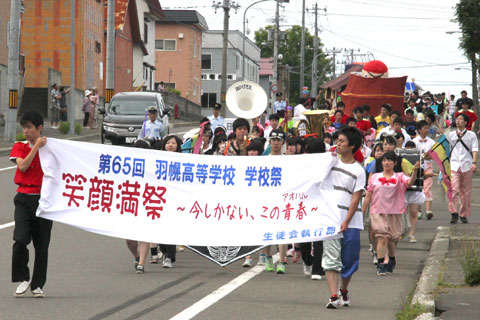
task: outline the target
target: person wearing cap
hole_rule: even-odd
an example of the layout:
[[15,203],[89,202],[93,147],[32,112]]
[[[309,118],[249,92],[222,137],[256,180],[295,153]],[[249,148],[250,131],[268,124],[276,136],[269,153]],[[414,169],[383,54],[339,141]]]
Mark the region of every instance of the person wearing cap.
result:
[[273,112],[274,114],[278,113],[279,110],[285,110],[287,106],[286,103],[287,102],[283,100],[283,95],[281,92],[277,92],[276,95],[276,100],[273,104]]
[[[270,155],[274,156],[283,154],[282,150],[285,142],[286,135],[280,127],[276,129],[271,131],[269,137],[271,151]],[[284,262],[286,259],[286,253],[288,248],[288,244],[281,244],[278,246],[279,250],[279,254],[280,258],[276,268],[276,274],[285,274],[285,267]],[[271,254],[271,250],[272,246],[265,247],[266,258],[265,269],[268,272],[273,272],[274,270],[273,258]]]
[[222,107],[223,106],[219,103],[216,103],[212,105],[213,110],[213,114],[212,115],[208,117],[208,119],[210,122],[210,127],[212,131],[213,133],[217,127],[220,126],[224,126],[224,123],[225,119],[221,116],[220,115],[220,111]]
[[90,99],[90,97],[92,94],[93,93],[89,90],[85,90],[85,95],[82,107],[82,111],[84,112],[84,116],[83,127],[86,128],[90,124],[89,128],[92,129],[91,124],[89,120],[92,109],[92,103]]
[[313,109],[314,101],[315,103],[315,98],[310,97],[310,92],[308,90],[304,90],[303,93],[303,97],[306,101],[304,105],[306,109],[310,109],[309,110]]
[[138,139],[157,140],[162,138],[161,134],[163,130],[163,123],[157,119],[157,115],[158,111],[155,106],[151,106],[147,108],[147,110],[149,119],[144,122],[138,136]]

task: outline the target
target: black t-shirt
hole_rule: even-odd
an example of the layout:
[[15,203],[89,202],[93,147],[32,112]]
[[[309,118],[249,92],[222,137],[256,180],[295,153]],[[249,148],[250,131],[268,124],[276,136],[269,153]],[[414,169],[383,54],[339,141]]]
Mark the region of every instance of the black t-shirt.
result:
[[66,100],[66,93],[65,91],[61,91],[60,94],[61,94],[61,98],[59,100],[59,104],[61,108],[65,108],[67,107]]
[[373,129],[377,130],[378,128],[378,126],[374,116],[370,115],[369,118],[369,120]]
[[410,137],[415,137],[416,135],[416,128],[417,124],[416,121],[408,122],[407,121],[403,123],[404,125],[404,127],[408,135],[412,136]]
[[462,109],[462,104],[466,104],[470,107],[472,107],[474,105],[473,100],[467,97],[465,98],[459,98],[456,103],[456,107],[457,105],[458,109]]

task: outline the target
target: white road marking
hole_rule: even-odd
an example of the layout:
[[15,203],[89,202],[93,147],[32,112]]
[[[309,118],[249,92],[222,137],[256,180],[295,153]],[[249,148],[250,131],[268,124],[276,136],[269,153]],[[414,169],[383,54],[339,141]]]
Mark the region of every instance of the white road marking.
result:
[[0,225],[0,230],[6,228],[10,227],[15,225],[15,222],[11,222],[6,224]]
[[12,166],[10,167],[0,168],[0,171],[4,171],[17,168],[17,166]]
[[[197,302],[176,315],[169,320],[187,320],[191,319],[229,294],[259,274],[264,270],[264,266],[258,266],[258,265],[243,273],[239,276],[232,280],[228,283],[214,291]],[[273,258],[275,264],[279,259],[279,254],[277,253]]]

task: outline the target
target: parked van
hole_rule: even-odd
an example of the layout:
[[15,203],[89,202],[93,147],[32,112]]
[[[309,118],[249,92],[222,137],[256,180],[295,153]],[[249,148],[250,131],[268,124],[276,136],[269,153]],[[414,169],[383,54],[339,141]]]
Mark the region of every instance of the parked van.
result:
[[162,133],[162,138],[168,135],[168,113],[171,109],[165,105],[160,92],[122,92],[114,95],[111,101],[105,109],[98,110],[104,115],[101,130],[101,140],[104,144],[106,140],[110,140],[113,145],[124,144],[132,144],[136,141],[143,124],[148,118],[146,109],[154,105],[158,111],[158,120],[163,123],[164,130]]

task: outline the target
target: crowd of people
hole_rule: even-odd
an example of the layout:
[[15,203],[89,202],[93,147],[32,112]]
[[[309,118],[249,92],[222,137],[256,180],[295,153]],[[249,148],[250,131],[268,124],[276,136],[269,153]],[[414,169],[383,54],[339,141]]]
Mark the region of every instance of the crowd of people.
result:
[[[425,94],[421,97],[415,92],[407,97],[403,110],[393,109],[391,105],[383,103],[379,115],[371,115],[369,105],[354,106],[352,114],[347,114],[345,104],[339,100],[324,121],[322,131],[301,136],[294,123],[301,117],[301,110],[312,109],[311,100],[303,96],[296,107],[290,107],[279,98],[273,113],[268,116],[264,114],[254,119],[236,118],[231,133],[227,132],[224,119],[220,116],[221,104],[213,105],[213,115],[200,121],[200,127],[194,134],[182,139],[172,134],[163,138],[156,135],[156,109],[148,109],[149,117],[144,124],[143,135],[135,142],[135,147],[151,148],[165,151],[225,156],[276,156],[331,152],[336,158],[331,174],[342,222],[340,228],[343,238],[307,243],[295,243],[263,248],[257,264],[264,265],[266,271],[284,275],[289,256],[292,262],[303,260],[305,275],[316,281],[326,278],[330,294],[327,308],[338,308],[350,305],[348,286],[359,265],[360,247],[360,231],[367,225],[377,275],[382,276],[393,273],[396,265],[396,246],[405,231],[410,243],[416,243],[415,233],[418,219],[432,220],[435,215],[432,209],[433,194],[432,189],[434,173],[430,150],[440,135],[445,134],[450,145],[451,154],[450,161],[451,166],[452,194],[448,207],[451,214],[451,223],[468,223],[473,172],[475,172],[478,143],[474,125],[477,116],[472,110],[473,102],[465,93],[457,100],[440,95]],[[18,165],[15,181],[19,186],[17,197],[24,197],[15,202],[15,222],[12,281],[21,282],[14,295],[21,296],[31,287],[35,296],[44,296],[42,289],[45,282],[48,244],[51,226],[39,224],[42,219],[35,216],[35,210],[38,205],[39,189],[29,190],[28,185],[41,186],[38,150],[47,142],[41,135],[43,120],[39,114],[27,112],[21,122],[28,144],[14,144],[10,158]],[[127,246],[135,260],[135,272],[140,274],[145,272],[149,251],[151,255],[150,263],[162,263],[164,268],[173,268],[177,249],[175,245],[156,244],[127,240]],[[37,243],[36,249],[40,251],[31,282],[25,257],[30,239]],[[417,150],[420,157],[413,163],[402,156],[401,150]],[[253,258],[249,255],[242,264],[245,268],[253,265]],[[276,247],[279,253],[279,261],[275,266],[272,254]],[[86,104],[90,103],[91,93],[85,96]],[[38,243],[47,249],[41,250]]]

